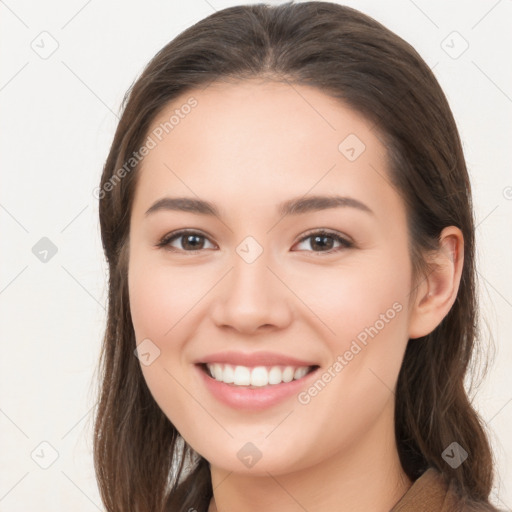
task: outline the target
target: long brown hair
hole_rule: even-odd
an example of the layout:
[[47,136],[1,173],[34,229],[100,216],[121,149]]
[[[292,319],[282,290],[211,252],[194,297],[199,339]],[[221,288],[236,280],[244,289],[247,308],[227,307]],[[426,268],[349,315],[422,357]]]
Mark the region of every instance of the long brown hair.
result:
[[[101,496],[108,511],[206,511],[212,494],[209,463],[191,450],[152,398],[134,353],[136,343],[130,313],[127,283],[129,223],[139,165],[126,168],[126,163],[143,143],[153,120],[165,106],[179,96],[216,81],[262,77],[266,79],[313,86],[347,104],[371,121],[387,150],[390,179],[402,197],[407,208],[411,258],[417,279],[426,273],[425,253],[438,247],[439,233],[450,224],[461,229],[464,237],[464,264],[459,291],[452,309],[432,333],[408,344],[396,387],[395,430],[400,459],[404,470],[413,481],[429,467],[435,467],[448,481],[452,481],[467,503],[491,510],[488,501],[493,479],[493,459],[482,423],[471,404],[463,383],[478,335],[473,213],[470,184],[457,128],[447,100],[431,70],[411,46],[375,20],[351,8],[332,3],[315,1],[271,6],[263,4],[231,7],[217,12],[188,28],[156,54],[124,98],[122,115],[101,177],[99,211],[102,241],[109,268],[108,318],[100,361],[101,381],[100,397],[95,418],[94,460]],[[456,470],[446,463],[441,454],[454,440],[470,454]]]

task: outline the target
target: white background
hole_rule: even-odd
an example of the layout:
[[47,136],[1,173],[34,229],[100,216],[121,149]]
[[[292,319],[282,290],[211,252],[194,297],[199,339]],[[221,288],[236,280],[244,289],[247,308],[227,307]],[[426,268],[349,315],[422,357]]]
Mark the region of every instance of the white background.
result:
[[[96,400],[95,370],[105,323],[106,273],[99,232],[97,201],[93,196],[112,139],[123,95],[148,61],[164,45],[191,24],[224,7],[239,4],[235,1],[201,0],[186,2],[98,0],[46,1],[0,0],[0,38],[2,53],[0,69],[1,176],[0,201],[0,302],[2,338],[0,366],[0,512],[35,510],[39,512],[103,510],[96,485],[92,460],[92,409]],[[432,67],[451,104],[461,135],[474,190],[484,342],[492,338],[496,349],[495,362],[474,401],[489,428],[498,464],[498,476],[492,500],[504,510],[512,510],[512,336],[512,174],[510,164],[512,137],[512,2],[508,0],[478,1],[372,0],[344,2],[369,14],[412,44]],[[31,251],[42,237],[50,238],[58,252],[44,264]],[[45,60],[35,53],[52,50],[52,44],[59,47]],[[469,46],[457,59],[452,57],[465,47],[464,39]]]

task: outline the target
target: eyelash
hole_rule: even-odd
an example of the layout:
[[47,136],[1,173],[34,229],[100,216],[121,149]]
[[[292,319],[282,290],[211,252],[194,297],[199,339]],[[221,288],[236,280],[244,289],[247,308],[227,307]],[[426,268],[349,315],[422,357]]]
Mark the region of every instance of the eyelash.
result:
[[[305,251],[308,252],[312,252],[320,255],[325,254],[332,254],[344,249],[352,248],[354,244],[335,232],[323,230],[319,230],[309,233],[300,239],[297,243],[301,243],[316,236],[329,237],[340,243],[341,247],[334,248],[327,251]],[[207,239],[209,238],[200,232],[189,230],[182,230],[177,232],[171,233],[163,237],[155,246],[159,248],[163,248],[172,252],[183,252],[195,254],[204,250],[205,249],[191,250],[177,249],[168,245],[173,241],[187,235],[195,235]]]

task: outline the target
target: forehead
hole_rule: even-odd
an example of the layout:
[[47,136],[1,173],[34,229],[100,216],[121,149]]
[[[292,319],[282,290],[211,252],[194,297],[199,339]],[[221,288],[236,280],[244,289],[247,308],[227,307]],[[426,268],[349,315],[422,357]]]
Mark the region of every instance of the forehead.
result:
[[188,91],[164,107],[155,118],[147,134],[154,146],[142,160],[136,195],[144,198],[146,203],[167,195],[202,195],[210,199],[213,190],[220,200],[242,194],[255,198],[258,194],[281,203],[284,191],[286,196],[305,194],[313,188],[315,193],[325,193],[341,187],[343,192],[356,193],[364,189],[367,196],[380,194],[385,181],[386,151],[369,121],[345,104],[314,87],[281,82],[247,80],[233,83],[214,83],[205,88]]
[[[221,142],[235,150],[235,143],[243,141],[243,137],[253,136],[260,142],[283,144],[291,140],[309,146],[308,142],[317,145],[320,137],[324,138],[326,146],[330,144],[333,151],[338,151],[337,143],[332,147],[339,137],[350,133],[366,139],[376,137],[371,131],[375,128],[363,116],[338,99],[331,96],[315,87],[290,83],[251,79],[235,82],[215,82],[202,89],[195,89],[187,92],[176,98],[163,108],[155,118],[150,129],[151,134],[158,130],[157,138],[179,140],[180,136],[189,137],[193,131],[202,138],[203,145],[215,140],[216,146]],[[280,129],[279,137],[276,141],[275,135]],[[232,135],[232,139],[227,139],[226,135]]]

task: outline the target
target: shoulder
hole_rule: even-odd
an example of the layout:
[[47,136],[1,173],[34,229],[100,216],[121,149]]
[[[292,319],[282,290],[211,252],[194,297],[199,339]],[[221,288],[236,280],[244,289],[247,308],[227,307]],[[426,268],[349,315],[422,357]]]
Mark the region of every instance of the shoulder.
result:
[[433,468],[429,468],[416,480],[406,493],[396,504],[390,512],[500,512],[489,504],[468,502],[457,493],[454,482],[448,483],[440,472]]

